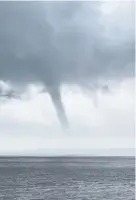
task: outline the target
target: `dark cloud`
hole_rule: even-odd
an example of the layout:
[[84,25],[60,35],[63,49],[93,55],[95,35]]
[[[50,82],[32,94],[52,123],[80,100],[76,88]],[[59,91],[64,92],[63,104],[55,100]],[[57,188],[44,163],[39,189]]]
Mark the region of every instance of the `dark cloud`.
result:
[[[60,86],[64,83],[73,83],[85,87],[91,83],[91,87],[95,86],[100,79],[121,79],[127,77],[134,76],[134,38],[133,29],[130,24],[134,25],[134,12],[130,14],[132,15],[130,23],[126,23],[122,21],[118,30],[111,31],[112,35],[106,35],[106,28],[110,29],[111,25],[102,23],[101,20],[102,14],[100,8],[101,3],[97,2],[16,2],[0,2],[0,80],[7,80],[18,86],[25,85],[31,82],[35,83],[40,82],[44,84],[49,92],[54,103],[59,117],[65,119],[65,116],[59,92]],[[126,25],[126,29],[122,28]]]

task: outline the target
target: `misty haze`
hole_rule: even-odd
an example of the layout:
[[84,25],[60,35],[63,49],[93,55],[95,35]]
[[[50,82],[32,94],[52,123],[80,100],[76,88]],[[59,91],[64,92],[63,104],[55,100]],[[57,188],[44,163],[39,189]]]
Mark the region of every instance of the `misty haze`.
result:
[[135,200],[135,159],[134,155],[135,149],[134,139],[135,135],[134,113],[135,65],[135,1],[92,1],[88,2],[48,1],[0,1],[0,200],[58,200],[120,200]]

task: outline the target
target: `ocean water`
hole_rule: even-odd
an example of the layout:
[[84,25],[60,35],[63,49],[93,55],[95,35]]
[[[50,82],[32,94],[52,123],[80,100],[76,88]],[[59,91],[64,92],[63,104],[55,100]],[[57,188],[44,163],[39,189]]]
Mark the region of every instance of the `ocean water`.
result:
[[12,158],[0,157],[0,200],[135,200],[135,168],[134,164],[135,160],[133,157],[109,157],[71,158],[66,158],[62,157],[56,158],[20,158],[22,157]]

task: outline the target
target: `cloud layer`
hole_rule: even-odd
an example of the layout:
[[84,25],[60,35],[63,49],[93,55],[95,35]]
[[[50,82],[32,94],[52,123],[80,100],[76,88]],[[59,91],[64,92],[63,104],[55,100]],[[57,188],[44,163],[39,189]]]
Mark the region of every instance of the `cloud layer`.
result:
[[[0,78],[19,82],[42,81],[45,85],[54,86],[67,82],[73,82],[81,84],[86,80],[88,82],[101,78],[118,77],[134,75],[134,9],[133,2],[125,2],[118,5],[112,4],[117,7],[115,12],[108,14],[103,11],[104,9],[100,2],[15,2],[0,2],[0,24],[1,28],[0,35],[0,41],[1,45],[0,50]],[[126,12],[126,6],[129,13],[125,19],[123,19]]]

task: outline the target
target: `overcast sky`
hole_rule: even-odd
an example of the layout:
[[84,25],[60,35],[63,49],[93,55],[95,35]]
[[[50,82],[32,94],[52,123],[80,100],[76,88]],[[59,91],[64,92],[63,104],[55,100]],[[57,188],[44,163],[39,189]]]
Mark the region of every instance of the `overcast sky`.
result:
[[[100,155],[132,155],[134,146],[134,47],[135,43],[134,22],[134,2],[26,2],[0,2],[0,79],[0,93],[1,97],[0,112],[0,154],[33,155]],[[67,124],[67,128],[62,125]]]

